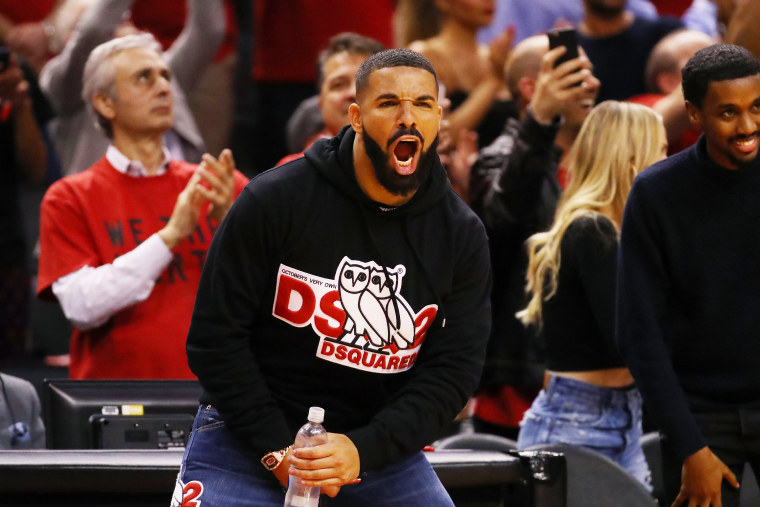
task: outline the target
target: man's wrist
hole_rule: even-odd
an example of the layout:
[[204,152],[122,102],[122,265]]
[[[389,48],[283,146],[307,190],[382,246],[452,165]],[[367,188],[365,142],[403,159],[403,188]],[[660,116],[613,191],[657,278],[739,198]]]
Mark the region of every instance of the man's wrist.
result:
[[527,105],[527,112],[539,125],[547,127],[559,125],[562,117],[558,114],[552,116],[551,113],[546,113],[542,111],[536,111],[532,104]]
[[293,446],[288,446],[278,451],[273,451],[266,454],[261,458],[261,463],[267,470],[271,471],[275,471],[282,463],[287,455],[291,450]]
[[180,240],[175,233],[174,234],[168,225],[156,233],[159,234],[158,235],[169,249],[172,250],[176,247]]

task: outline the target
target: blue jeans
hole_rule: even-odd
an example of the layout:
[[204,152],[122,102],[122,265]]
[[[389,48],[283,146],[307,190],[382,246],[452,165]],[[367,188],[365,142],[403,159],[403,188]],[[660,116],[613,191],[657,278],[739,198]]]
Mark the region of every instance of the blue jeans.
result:
[[[255,456],[246,450],[227,428],[216,410],[210,406],[202,406],[198,411],[183,459],[172,499],[172,507],[283,507],[285,491],[270,472],[264,469],[260,462],[260,456]],[[454,507],[452,501],[423,453],[419,452],[404,460],[393,464],[380,471],[365,473],[360,484],[343,486],[335,499],[322,494],[319,506],[340,507],[371,506],[439,506]]]
[[521,420],[517,446],[521,450],[537,444],[560,443],[582,446],[602,454],[623,467],[651,491],[651,474],[640,443],[642,432],[642,399],[637,389],[612,389],[600,387],[576,380],[552,375],[546,387],[539,394]]

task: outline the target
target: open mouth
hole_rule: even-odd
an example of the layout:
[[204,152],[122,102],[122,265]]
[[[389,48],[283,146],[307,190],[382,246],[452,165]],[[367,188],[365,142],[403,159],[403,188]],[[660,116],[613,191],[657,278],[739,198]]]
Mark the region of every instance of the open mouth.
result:
[[410,175],[416,170],[419,152],[421,147],[419,139],[414,136],[402,136],[396,141],[392,147],[394,166],[397,173],[401,175]]
[[760,142],[760,137],[757,132],[755,134],[744,136],[737,136],[731,139],[730,141],[736,151],[745,155],[751,155],[757,151],[758,145]]
[[740,151],[744,153],[751,153],[757,148],[758,144],[758,135],[753,135],[739,139],[734,139],[733,143],[737,148]]

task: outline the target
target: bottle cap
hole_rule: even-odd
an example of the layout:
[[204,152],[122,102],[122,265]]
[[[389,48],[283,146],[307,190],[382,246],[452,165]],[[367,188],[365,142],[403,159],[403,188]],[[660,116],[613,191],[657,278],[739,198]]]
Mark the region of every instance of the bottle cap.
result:
[[324,420],[324,409],[320,407],[310,407],[308,415],[308,421],[321,424]]

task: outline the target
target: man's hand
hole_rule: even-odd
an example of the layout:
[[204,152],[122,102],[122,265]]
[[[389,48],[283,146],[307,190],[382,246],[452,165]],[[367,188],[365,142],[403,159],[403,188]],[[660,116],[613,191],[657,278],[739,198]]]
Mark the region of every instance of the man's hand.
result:
[[179,195],[177,199],[171,216],[166,226],[157,233],[169,249],[174,249],[178,244],[195,230],[199,220],[201,206],[204,202],[203,197],[198,190],[201,180],[201,176],[200,171],[196,171],[190,179],[184,189]]
[[478,153],[478,136],[476,132],[462,129],[459,133],[455,149],[451,153],[448,164],[444,164],[448,174],[452,187],[465,202],[469,202],[469,185],[471,170],[473,165],[477,159]]
[[198,187],[198,192],[210,202],[209,216],[221,222],[229,210],[233,202],[235,181],[234,175],[235,163],[230,150],[226,149],[221,152],[219,160],[208,154],[203,154],[203,161],[200,166],[199,172],[203,181]]
[[7,44],[10,49],[25,56],[38,73],[41,69],[48,57],[49,48],[48,43],[48,36],[42,22],[31,22],[16,25],[8,34],[7,39]]
[[329,496],[334,497],[343,485],[353,483],[360,473],[360,460],[358,451],[352,441],[344,434],[328,433],[328,442],[319,446],[295,449],[290,457],[290,463],[295,467],[289,470],[290,474],[302,479],[303,484],[310,487],[315,486],[321,487],[323,492]]
[[738,488],[739,484],[735,476],[730,470],[717,456],[712,453],[708,447],[704,447],[684,460],[682,471],[682,482],[680,492],[671,507],[679,507],[683,502],[688,502],[688,507],[722,507],[721,498],[721,488],[723,479],[727,480],[733,487]]
[[276,467],[272,472],[283,487],[287,488],[288,486],[290,462],[290,458],[292,455],[292,449],[290,449],[284,457],[279,466]]
[[555,68],[554,65],[556,61],[565,51],[565,47],[558,47],[549,51],[543,56],[530,105],[534,118],[541,123],[550,123],[556,116],[564,113],[569,106],[582,100],[593,99],[600,84],[599,80],[593,76],[591,62],[582,50],[579,57],[563,63]]
[[492,67],[492,71],[499,81],[504,81],[505,64],[509,56],[514,39],[516,30],[513,26],[509,26],[502,34],[491,41],[489,45],[489,61]]
[[24,78],[23,72],[17,63],[16,55],[12,54],[10,58],[8,67],[0,73],[0,102],[10,104],[13,110],[20,110],[22,107],[31,105],[31,100],[28,93],[29,89],[29,84]]

